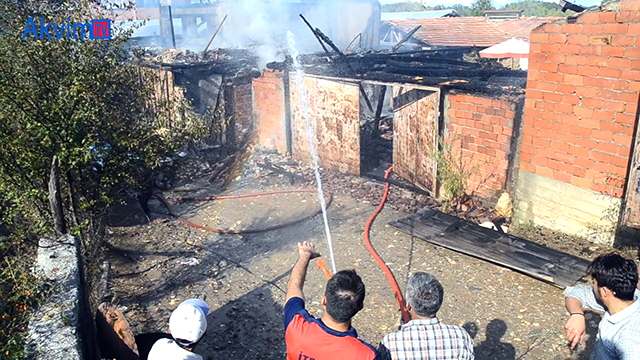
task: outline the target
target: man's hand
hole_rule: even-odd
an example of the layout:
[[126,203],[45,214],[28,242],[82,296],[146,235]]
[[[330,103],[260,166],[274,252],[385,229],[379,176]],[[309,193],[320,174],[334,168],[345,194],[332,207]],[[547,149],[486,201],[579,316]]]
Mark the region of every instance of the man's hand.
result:
[[285,300],[285,303],[292,298],[298,297],[304,300],[303,288],[310,260],[319,257],[320,255],[316,250],[315,246],[313,243],[305,241],[297,244],[298,246],[298,252],[299,256],[293,268],[289,279],[287,292]]
[[578,343],[583,343],[584,339],[586,335],[586,320],[583,314],[575,314],[571,315],[565,324],[565,335],[568,341],[571,342],[571,349],[574,349]]
[[321,256],[317,251],[314,244],[310,242],[305,241],[301,243],[299,242],[297,243],[298,247],[299,257],[301,258],[305,258],[309,260],[316,258]]

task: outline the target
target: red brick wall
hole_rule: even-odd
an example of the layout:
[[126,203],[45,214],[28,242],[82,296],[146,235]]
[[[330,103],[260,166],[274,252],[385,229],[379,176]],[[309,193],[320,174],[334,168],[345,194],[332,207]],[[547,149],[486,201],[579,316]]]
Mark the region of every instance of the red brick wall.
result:
[[640,11],[631,11],[621,5],[621,13],[611,12],[587,13],[579,16],[575,24],[546,24],[534,31],[531,36],[531,47],[526,100],[524,113],[520,169],[609,195],[621,198],[627,173],[635,123],[637,118],[640,83]]
[[454,150],[460,151],[465,168],[470,171],[468,192],[481,197],[488,198],[493,198],[506,188],[509,168],[509,156],[511,152],[511,142],[516,114],[516,105],[515,101],[488,98],[474,95],[447,94],[448,106],[445,110],[448,118],[447,129],[449,140],[456,139]]
[[258,141],[265,148],[278,151],[283,155],[286,151],[285,126],[284,92],[283,74],[281,71],[265,70],[261,77],[253,80],[253,103]]
[[236,126],[236,135],[239,140],[244,140],[251,134],[253,126],[253,106],[252,85],[251,81],[246,83],[236,84],[233,85],[234,92],[233,96],[234,118]]

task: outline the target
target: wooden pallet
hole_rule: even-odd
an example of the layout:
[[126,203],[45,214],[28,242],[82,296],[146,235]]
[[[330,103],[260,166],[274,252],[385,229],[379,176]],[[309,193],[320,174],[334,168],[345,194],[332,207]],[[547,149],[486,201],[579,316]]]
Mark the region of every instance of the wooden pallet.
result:
[[480,226],[434,210],[429,210],[388,224],[410,235],[437,245],[500,265],[523,273],[533,277],[563,288],[573,285],[584,276],[589,261],[575,256],[557,251],[542,245]]

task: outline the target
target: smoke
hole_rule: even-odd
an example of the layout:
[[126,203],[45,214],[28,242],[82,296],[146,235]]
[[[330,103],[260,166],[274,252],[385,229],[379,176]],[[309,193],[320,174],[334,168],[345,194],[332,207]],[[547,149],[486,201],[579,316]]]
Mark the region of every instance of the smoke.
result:
[[[303,14],[313,26],[319,28],[332,39],[341,50],[345,50],[346,46],[361,32],[366,43],[364,47],[377,47],[377,34],[380,6],[377,0],[319,0],[315,1],[303,0],[238,0],[211,4],[216,8],[213,26],[190,39],[186,39],[182,47],[195,51],[202,51],[216,27],[222,22],[223,18],[227,16],[225,23],[209,48],[242,48],[249,49],[259,57],[261,67],[272,61],[283,61],[287,52],[287,31],[294,34],[299,53],[303,54],[324,51],[318,41],[299,16]],[[351,49],[358,47],[363,41],[355,41]]]

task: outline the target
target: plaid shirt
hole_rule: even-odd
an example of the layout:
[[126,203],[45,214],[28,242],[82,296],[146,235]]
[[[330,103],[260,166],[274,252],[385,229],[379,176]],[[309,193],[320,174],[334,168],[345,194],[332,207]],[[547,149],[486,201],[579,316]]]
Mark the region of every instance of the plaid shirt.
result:
[[474,359],[473,341],[468,333],[462,327],[441,324],[437,318],[421,319],[413,320],[402,326],[400,330],[389,334],[384,337],[379,350],[378,359],[384,360],[388,359],[401,360],[426,359],[437,360],[459,359],[470,360]]

